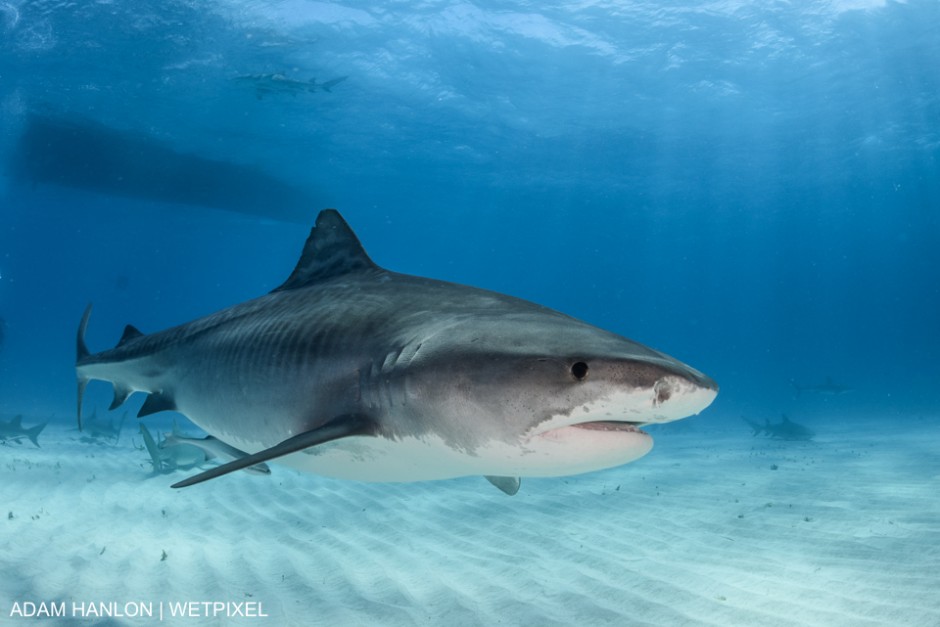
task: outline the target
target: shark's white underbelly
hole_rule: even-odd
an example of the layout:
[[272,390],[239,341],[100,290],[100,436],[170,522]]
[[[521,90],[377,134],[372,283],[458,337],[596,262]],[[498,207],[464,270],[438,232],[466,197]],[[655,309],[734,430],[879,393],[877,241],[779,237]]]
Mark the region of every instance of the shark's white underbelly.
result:
[[334,478],[375,482],[402,482],[444,479],[477,475],[532,477],[550,477],[584,473],[625,464],[645,455],[652,447],[652,437],[642,432],[613,433],[570,427],[532,438],[518,445],[495,443],[466,452],[453,449],[437,436],[411,437],[393,440],[382,437],[349,437],[284,457],[277,461],[296,469]]

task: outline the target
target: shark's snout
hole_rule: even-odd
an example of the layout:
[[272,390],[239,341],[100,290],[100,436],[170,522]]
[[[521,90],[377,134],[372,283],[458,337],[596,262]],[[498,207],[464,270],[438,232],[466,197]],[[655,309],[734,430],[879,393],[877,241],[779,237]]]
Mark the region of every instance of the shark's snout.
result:
[[651,409],[647,423],[661,423],[673,421],[697,414],[709,406],[717,396],[718,387],[715,381],[699,373],[695,373],[699,376],[692,377],[675,374],[668,374],[657,380],[650,390],[650,401]]

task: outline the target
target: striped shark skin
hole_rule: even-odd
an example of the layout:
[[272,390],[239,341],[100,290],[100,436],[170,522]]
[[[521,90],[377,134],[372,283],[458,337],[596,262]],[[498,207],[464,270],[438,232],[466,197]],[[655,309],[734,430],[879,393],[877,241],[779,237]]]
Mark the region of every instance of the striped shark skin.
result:
[[165,410],[179,411],[206,432],[246,455],[173,485],[182,488],[272,459],[305,471],[348,480],[406,482],[483,475],[508,495],[518,491],[521,477],[553,477],[588,472],[631,462],[650,451],[653,439],[640,427],[680,419],[703,411],[716,397],[719,386],[704,374],[660,352],[535,303],[478,288],[392,272],[374,264],[340,213],[327,209],[320,213],[294,270],[282,285],[265,295],[184,324],[147,335],[128,325],[116,347],[92,355],[83,340],[92,307],[85,309],[77,334],[78,417],[81,426],[82,394],[90,379],[110,381],[114,389],[113,410],[136,391],[148,394],[138,414],[141,418]]

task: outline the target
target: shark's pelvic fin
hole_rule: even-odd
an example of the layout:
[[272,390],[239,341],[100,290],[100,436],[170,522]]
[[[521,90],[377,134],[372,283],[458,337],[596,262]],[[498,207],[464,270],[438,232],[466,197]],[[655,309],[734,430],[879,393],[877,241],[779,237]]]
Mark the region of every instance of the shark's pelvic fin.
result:
[[518,477],[492,476],[485,476],[486,479],[493,485],[506,494],[511,496],[516,494],[519,490],[521,485],[521,479]]
[[193,485],[251,466],[334,440],[351,436],[371,436],[376,434],[375,423],[368,417],[357,413],[339,417],[316,429],[296,435],[272,447],[211,469],[172,485],[173,488],[181,488]]
[[[136,415],[140,418],[162,411],[173,411],[177,409],[175,402],[171,396],[163,392],[153,392],[147,398]],[[117,389],[115,393],[117,396]]]
[[336,210],[328,209],[321,212],[306,242],[300,258],[293,272],[287,280],[272,292],[291,290],[304,287],[331,278],[353,272],[371,270],[378,268],[367,254],[355,234]]
[[113,391],[114,397],[109,407],[109,411],[112,411],[121,406],[127,399],[131,395],[133,391],[129,386],[121,385],[115,383],[113,386]]

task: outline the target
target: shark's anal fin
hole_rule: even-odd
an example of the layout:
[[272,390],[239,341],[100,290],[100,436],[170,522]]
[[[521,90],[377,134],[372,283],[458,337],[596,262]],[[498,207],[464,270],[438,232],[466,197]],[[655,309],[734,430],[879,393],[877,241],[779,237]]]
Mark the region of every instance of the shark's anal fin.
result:
[[[169,395],[163,392],[153,392],[147,398],[136,415],[140,418],[162,411],[172,411],[177,409],[173,398]],[[117,387],[115,387],[115,391],[116,399],[118,392]]]
[[519,490],[521,485],[521,479],[518,477],[492,476],[485,476],[486,479],[493,485],[506,494],[511,496],[516,494]]
[[181,488],[193,485],[251,466],[334,440],[351,436],[371,436],[376,434],[375,424],[369,417],[358,414],[350,414],[341,416],[318,428],[294,436],[272,447],[216,467],[172,485],[173,488]]

